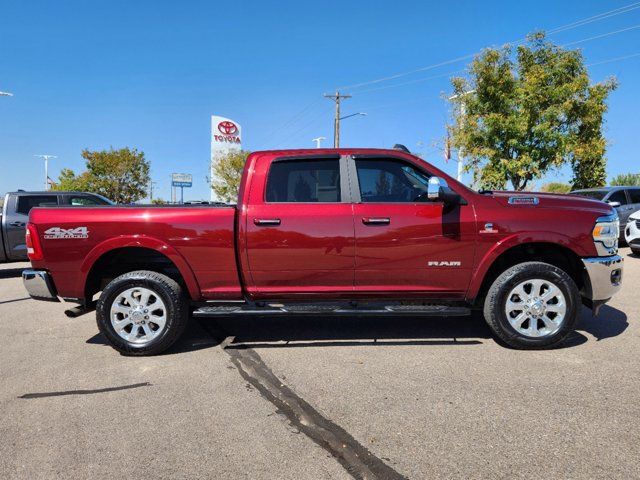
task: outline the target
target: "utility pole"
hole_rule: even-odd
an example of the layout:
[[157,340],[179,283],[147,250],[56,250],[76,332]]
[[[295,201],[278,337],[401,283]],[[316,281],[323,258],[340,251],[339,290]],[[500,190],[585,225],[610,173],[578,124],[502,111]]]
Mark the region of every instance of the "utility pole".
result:
[[49,187],[48,166],[48,160],[57,158],[57,156],[51,155],[33,155],[36,157],[40,158],[44,160],[45,172],[45,191],[49,191]]
[[149,184],[150,191],[149,193],[149,197],[151,204],[153,201],[153,186],[158,182],[150,181]]
[[334,95],[328,94],[324,94],[324,97],[332,99],[335,103],[335,108],[334,131],[334,148],[339,148],[340,140],[340,119],[341,121],[340,112],[340,103],[342,99],[347,99],[352,97],[352,95],[341,95],[337,90]]

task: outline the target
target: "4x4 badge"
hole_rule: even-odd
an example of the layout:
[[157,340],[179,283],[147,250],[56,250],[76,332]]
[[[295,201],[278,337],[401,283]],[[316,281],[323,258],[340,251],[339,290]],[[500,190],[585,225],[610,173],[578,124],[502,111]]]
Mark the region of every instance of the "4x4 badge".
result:
[[74,228],[66,229],[59,227],[51,227],[44,232],[44,239],[69,239],[88,238],[88,234],[89,232],[87,227],[78,227]]

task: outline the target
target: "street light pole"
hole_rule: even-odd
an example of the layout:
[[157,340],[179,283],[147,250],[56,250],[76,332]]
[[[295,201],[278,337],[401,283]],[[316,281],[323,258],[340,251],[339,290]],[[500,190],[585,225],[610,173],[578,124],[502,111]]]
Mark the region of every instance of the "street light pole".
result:
[[[461,97],[460,108],[460,114],[461,122],[465,122],[464,121],[466,114],[466,106],[462,97],[476,92],[475,89],[451,96],[448,100],[453,100]],[[463,150],[461,146],[458,150],[457,180],[460,182],[462,181],[463,168],[464,164],[464,159]]]
[[13,95],[13,94],[8,92],[4,92],[0,91],[0,96],[5,96],[12,97]]
[[150,181],[149,184],[150,193],[149,191],[150,202],[152,203],[153,201],[153,189],[154,185],[158,182]]
[[320,136],[322,137],[318,137],[311,140],[315,142],[316,142],[316,148],[320,148],[321,146],[321,141],[327,138]]
[[[461,146],[458,151],[457,177],[457,179],[460,183],[462,180],[463,169],[464,161],[463,148]],[[462,102],[460,112],[462,122],[464,121],[466,113],[466,108],[464,102]]]
[[344,116],[339,119],[341,120],[352,117],[357,116],[365,116],[368,114],[363,112],[360,112],[356,113]]
[[57,156],[51,155],[33,155],[36,157],[40,158],[44,160],[45,174],[45,191],[49,191],[49,187],[48,166],[48,160],[57,158]]

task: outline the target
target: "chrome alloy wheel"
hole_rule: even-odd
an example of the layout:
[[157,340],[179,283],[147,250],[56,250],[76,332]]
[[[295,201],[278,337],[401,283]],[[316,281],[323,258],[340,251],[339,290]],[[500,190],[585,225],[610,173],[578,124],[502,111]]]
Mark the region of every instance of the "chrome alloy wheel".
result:
[[167,319],[167,309],[162,299],[152,290],[142,287],[133,287],[118,294],[110,309],[110,316],[111,324],[118,335],[125,340],[133,344],[142,345],[148,343],[155,338],[164,330]]
[[513,288],[508,294],[505,309],[506,316],[512,327],[521,335],[532,338],[540,338],[552,335],[560,329],[565,319],[567,308],[565,296],[557,286],[548,280],[538,279],[531,279],[522,282]]

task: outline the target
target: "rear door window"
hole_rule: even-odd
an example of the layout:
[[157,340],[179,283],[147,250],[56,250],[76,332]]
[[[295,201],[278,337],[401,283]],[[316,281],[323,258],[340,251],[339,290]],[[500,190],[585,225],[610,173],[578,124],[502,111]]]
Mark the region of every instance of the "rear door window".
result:
[[34,207],[57,206],[58,202],[57,195],[35,195],[31,196],[19,196],[17,201],[17,205],[16,212],[23,215],[28,215],[31,209]]
[[296,202],[300,203],[341,202],[339,159],[314,159],[312,160],[296,160],[276,161],[270,166],[267,183],[266,196],[266,202]]

